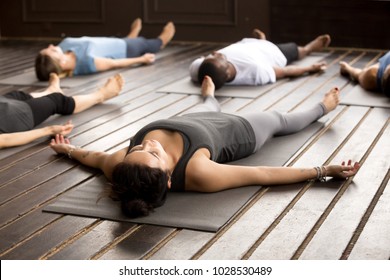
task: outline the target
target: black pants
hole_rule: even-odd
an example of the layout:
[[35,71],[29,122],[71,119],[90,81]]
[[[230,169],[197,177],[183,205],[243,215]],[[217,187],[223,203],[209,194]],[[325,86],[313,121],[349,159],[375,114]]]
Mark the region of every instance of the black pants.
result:
[[68,115],[72,114],[75,108],[75,102],[73,98],[69,97],[57,92],[41,97],[37,98],[33,98],[32,96],[21,91],[14,91],[6,94],[4,97],[22,101],[28,104],[32,110],[34,121],[34,126],[38,125],[44,121],[52,115],[57,114]]
[[291,64],[290,63],[295,61],[298,60],[299,56],[298,46],[296,43],[290,42],[292,43],[288,43],[276,44],[276,45],[287,59],[287,64]]

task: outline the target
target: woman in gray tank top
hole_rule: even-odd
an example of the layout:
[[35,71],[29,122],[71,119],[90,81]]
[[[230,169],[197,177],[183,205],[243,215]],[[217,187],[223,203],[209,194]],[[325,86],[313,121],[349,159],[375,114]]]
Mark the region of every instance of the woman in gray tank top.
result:
[[51,146],[54,151],[65,154],[88,166],[101,169],[108,179],[112,181],[112,195],[121,201],[123,213],[131,217],[148,215],[153,208],[161,206],[165,201],[169,189],[176,191],[215,192],[228,189],[253,185],[289,184],[314,179],[322,180],[326,177],[346,178],[355,175],[360,166],[350,161],[346,164],[305,168],[254,166],[240,166],[224,164],[226,162],[247,156],[255,152],[270,138],[275,135],[283,135],[297,132],[337,107],[339,100],[339,92],[337,88],[331,89],[317,105],[305,111],[282,114],[277,112],[261,112],[240,116],[235,116],[221,113],[219,105],[214,96],[214,84],[207,75],[202,84],[203,103],[196,107],[196,111],[208,113],[186,115],[156,122],[143,127],[132,139],[130,146],[112,154],[89,151],[71,145],[67,139],[60,135],[52,140]]

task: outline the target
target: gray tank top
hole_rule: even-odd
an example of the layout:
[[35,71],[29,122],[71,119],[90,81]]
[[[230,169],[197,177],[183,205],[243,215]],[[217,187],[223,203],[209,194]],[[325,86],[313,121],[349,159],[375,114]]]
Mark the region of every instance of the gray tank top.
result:
[[202,112],[189,114],[182,116],[177,116],[169,119],[156,121],[147,125],[143,128],[132,138],[129,149],[130,150],[133,146],[141,144],[144,137],[147,133],[153,130],[162,129],[179,132],[182,135],[184,144],[183,154],[173,172],[171,180],[172,181],[171,190],[176,191],[184,191],[185,181],[185,170],[189,160],[196,151],[201,148],[207,148],[211,155],[211,160],[220,163],[230,162],[247,156],[253,153],[255,145],[255,136],[252,128],[248,121],[239,116],[216,112]]

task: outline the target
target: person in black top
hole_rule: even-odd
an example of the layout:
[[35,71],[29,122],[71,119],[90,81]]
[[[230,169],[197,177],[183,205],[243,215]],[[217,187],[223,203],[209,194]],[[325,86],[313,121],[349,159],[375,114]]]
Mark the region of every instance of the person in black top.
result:
[[118,95],[122,88],[124,82],[122,76],[118,74],[108,79],[104,86],[90,94],[78,95],[71,97],[64,95],[60,87],[60,78],[53,72],[50,76],[49,86],[43,92],[35,92],[28,94],[21,91],[16,91],[10,92],[0,97],[0,149],[15,146],[24,145],[42,137],[59,134],[67,135],[73,130],[73,125],[70,121],[62,125],[54,125],[33,129],[52,115],[57,114],[68,115],[81,112],[93,106]]
[[214,96],[214,85],[210,77],[206,76],[202,84],[202,95],[205,101],[196,108],[197,112],[154,122],[142,128],[131,140],[129,148],[122,149],[112,154],[101,152],[88,151],[74,146],[61,135],[57,135],[50,145],[55,152],[65,154],[88,166],[101,169],[112,184],[112,197],[120,200],[124,214],[131,217],[148,215],[155,208],[164,204],[169,189],[173,191],[215,192],[233,188],[256,185],[288,184],[313,179],[323,179],[327,176],[341,178],[353,176],[359,170],[359,163],[351,163],[310,168],[276,167],[259,166],[255,167],[230,165],[224,163],[245,157],[257,151],[272,136],[294,133],[299,131],[335,108],[339,101],[339,91],[336,87],[327,92],[322,101],[309,110],[283,114],[276,112],[261,112],[239,116],[222,113],[218,103]]

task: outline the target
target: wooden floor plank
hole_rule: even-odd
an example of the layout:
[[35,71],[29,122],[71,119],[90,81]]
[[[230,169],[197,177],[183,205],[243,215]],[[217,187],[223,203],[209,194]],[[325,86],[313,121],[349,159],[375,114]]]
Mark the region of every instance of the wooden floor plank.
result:
[[1,259],[5,260],[10,259],[19,259],[30,260],[39,259],[62,244],[64,240],[68,239],[77,234],[92,223],[95,219],[69,216],[65,216],[65,217],[56,221],[40,232],[37,233],[29,239],[22,243],[11,251],[1,256]]
[[380,197],[378,202],[375,206],[374,210],[353,248],[351,253],[349,254],[348,259],[353,260],[390,260],[390,183],[388,180],[382,195]]
[[142,257],[155,247],[157,243],[169,235],[169,234],[175,230],[172,228],[164,228],[156,226],[143,225],[136,231],[134,233],[123,240],[114,247],[109,250],[98,259],[121,260],[131,260],[142,259]]
[[148,259],[155,260],[187,260],[192,258],[192,256],[196,254],[199,248],[203,247],[214,235],[214,233],[204,232],[200,232],[189,230],[181,230],[178,234],[160,249]]
[[65,260],[82,260],[91,259],[95,255],[101,250],[110,245],[115,239],[124,234],[135,227],[135,225],[130,223],[121,223],[110,221],[101,221],[96,225],[88,232],[76,240],[64,245],[56,251],[49,256],[44,259]]
[[[38,231],[61,217],[62,216],[58,214],[46,213],[42,212],[42,207],[40,207],[35,209],[26,215],[10,224],[8,224],[4,227],[0,228],[0,258],[3,253],[11,249],[24,240],[28,238]],[[14,214],[17,215],[17,213]]]

